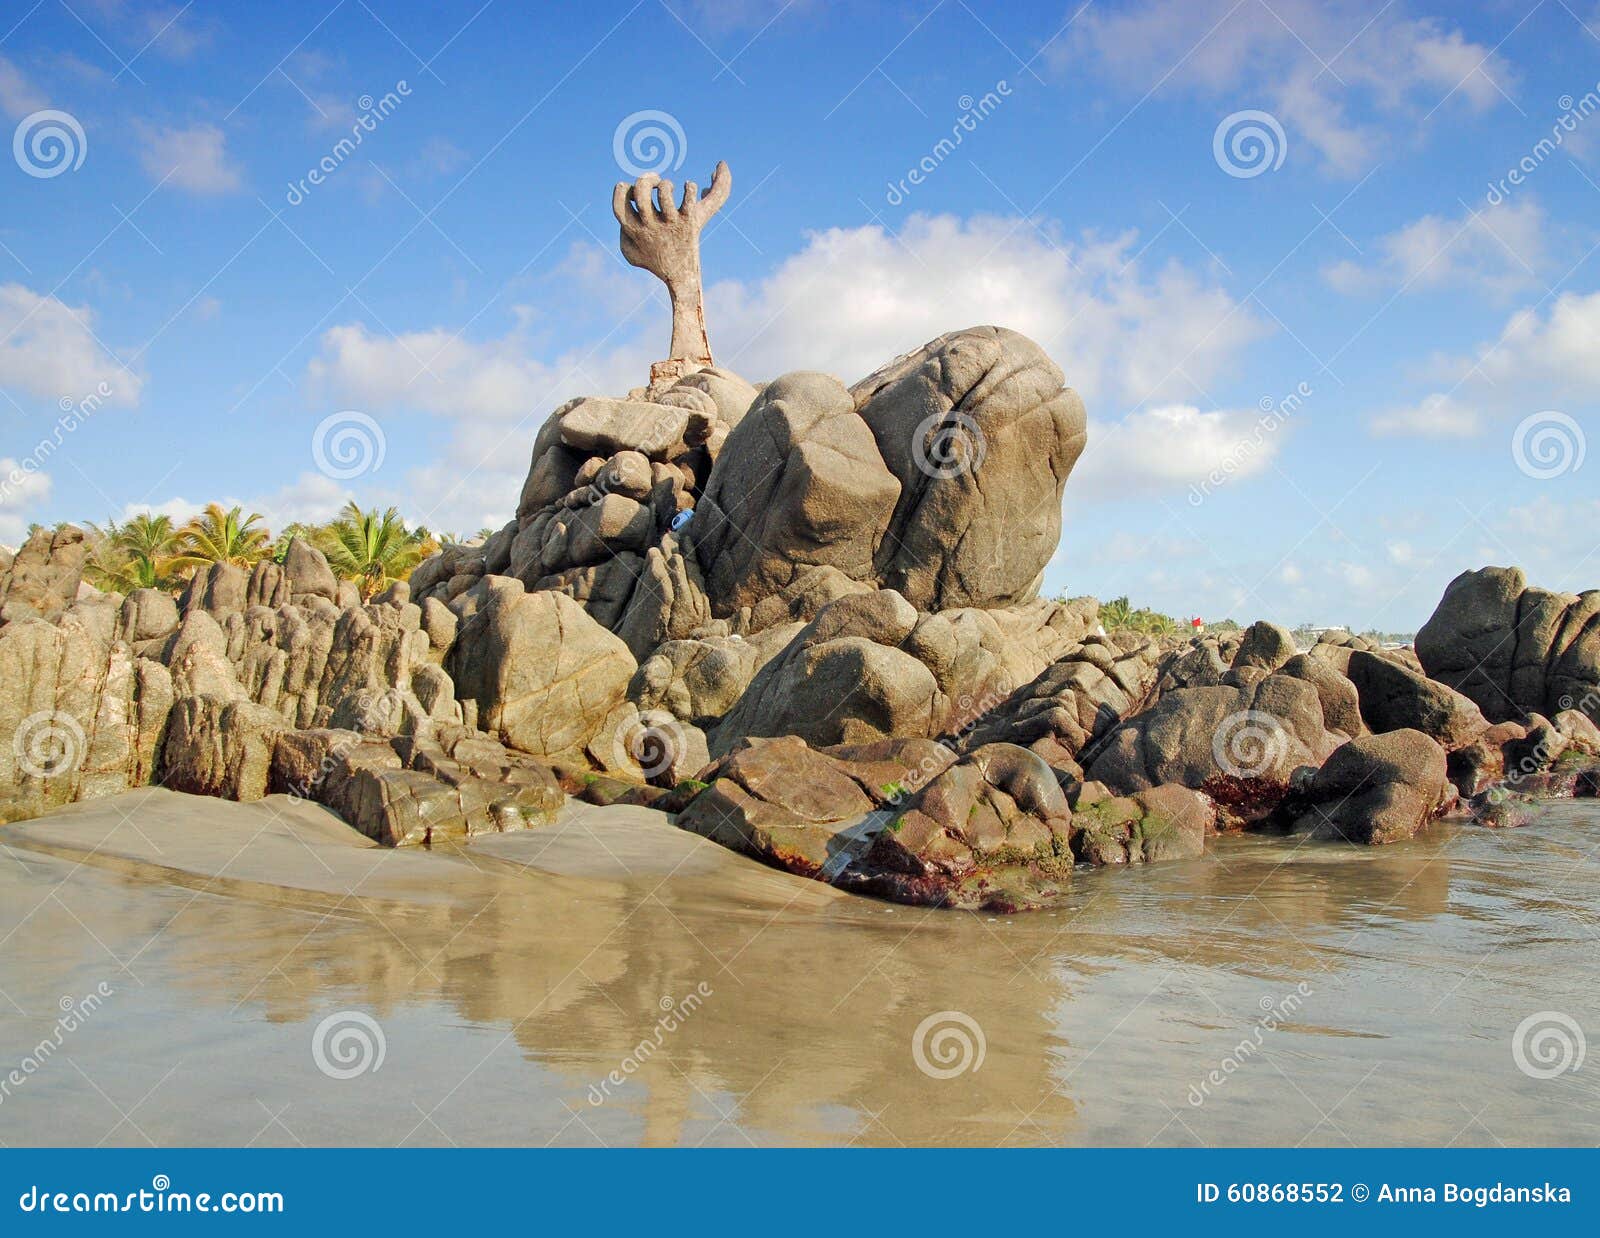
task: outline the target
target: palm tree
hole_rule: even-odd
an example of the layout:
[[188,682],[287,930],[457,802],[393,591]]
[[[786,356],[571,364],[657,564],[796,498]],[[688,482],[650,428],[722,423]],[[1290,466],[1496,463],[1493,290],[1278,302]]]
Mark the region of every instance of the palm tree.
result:
[[178,547],[179,535],[169,516],[146,512],[134,515],[120,525],[113,519],[104,528],[90,523],[90,550],[85,572],[96,587],[124,593],[143,587],[165,587],[170,583],[174,555]]
[[407,529],[396,508],[392,506],[380,514],[377,510],[364,511],[353,501],[349,501],[335,520],[317,530],[313,538],[337,577],[356,581],[363,597],[370,597],[394,581],[405,578],[429,551],[431,540]]
[[184,566],[203,567],[223,562],[249,567],[270,552],[271,533],[258,523],[264,518],[258,513],[243,514],[241,507],[235,506],[225,511],[216,503],[210,503],[200,515],[191,519],[180,532],[180,551],[172,562]]
[[1113,599],[1101,606],[1099,614],[1101,623],[1107,632],[1118,631],[1129,626],[1134,612],[1127,595],[1123,595]]

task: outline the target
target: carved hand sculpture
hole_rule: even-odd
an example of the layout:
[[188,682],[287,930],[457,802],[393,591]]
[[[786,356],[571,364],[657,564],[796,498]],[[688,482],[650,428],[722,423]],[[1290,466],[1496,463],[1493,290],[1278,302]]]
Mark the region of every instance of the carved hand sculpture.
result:
[[650,173],[632,183],[618,182],[613,192],[613,211],[621,227],[620,242],[623,255],[630,264],[652,272],[666,283],[671,300],[673,320],[670,360],[687,362],[696,366],[710,366],[711,356],[704,317],[698,237],[703,227],[729,197],[732,177],[725,161],[716,165],[708,194],[701,199],[695,182],[685,182],[681,204],[676,202],[673,183]]

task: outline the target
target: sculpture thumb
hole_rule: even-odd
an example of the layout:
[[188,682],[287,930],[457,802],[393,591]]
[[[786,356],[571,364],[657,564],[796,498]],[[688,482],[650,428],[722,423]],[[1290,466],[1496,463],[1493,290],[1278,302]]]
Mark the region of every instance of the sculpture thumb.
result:
[[731,173],[725,161],[719,161],[715,168],[710,186],[704,197],[700,199],[701,218],[702,222],[715,214],[727,200],[731,191]]

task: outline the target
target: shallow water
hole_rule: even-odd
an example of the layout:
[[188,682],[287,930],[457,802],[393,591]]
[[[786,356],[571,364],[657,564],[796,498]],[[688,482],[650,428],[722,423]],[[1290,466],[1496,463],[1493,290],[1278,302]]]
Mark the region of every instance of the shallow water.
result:
[[[0,831],[0,1139],[9,1145],[380,1144],[1592,1144],[1600,1140],[1600,1066],[1540,1078],[1519,1068],[1512,1040],[1529,1015],[1557,1011],[1581,1029],[1599,1029],[1600,803],[1554,803],[1521,831],[1441,827],[1414,843],[1373,850],[1249,837],[1220,839],[1205,860],[1082,874],[1069,901],[1050,913],[1003,917],[909,909],[859,899],[755,865],[636,810],[572,807],[560,825],[443,854],[373,850],[319,810],[274,799],[250,807],[142,791]],[[382,1060],[339,1038],[313,1049],[319,1026],[332,1015],[382,1049]],[[1522,1056],[1540,1074],[1543,1050],[1576,1050],[1575,1033],[1559,1026]],[[109,990],[74,1030],[58,1031],[61,1006]],[[929,1018],[952,1034],[916,1035]]]

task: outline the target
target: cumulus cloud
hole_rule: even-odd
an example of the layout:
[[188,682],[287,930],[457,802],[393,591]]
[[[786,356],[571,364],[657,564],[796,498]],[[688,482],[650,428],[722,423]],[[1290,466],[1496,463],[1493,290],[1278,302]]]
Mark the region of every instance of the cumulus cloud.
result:
[[106,388],[110,393],[102,398],[106,403],[137,404],[142,386],[141,376],[125,368],[96,340],[92,310],[68,305],[54,297],[37,293],[19,283],[0,284],[0,385],[50,400],[77,403]]
[[1600,404],[1600,351],[1593,343],[1600,338],[1600,292],[1586,294],[1563,293],[1547,306],[1524,307],[1511,315],[1497,338],[1481,346],[1472,355],[1438,358],[1429,367],[1437,378],[1452,385],[1449,391],[1429,394],[1415,407],[1384,412],[1368,420],[1372,433],[1459,437],[1481,432],[1495,418],[1506,420],[1552,409],[1580,418]]
[[[1259,0],[1185,0],[1184,4],[1148,0],[1132,7],[1084,11],[1045,55],[1060,67],[1102,73],[1137,97],[1152,89],[1168,95],[1193,95],[1217,104],[1220,114],[1251,106],[1270,109],[1289,131],[1291,145],[1302,139],[1325,168],[1337,175],[1358,175],[1375,161],[1397,119],[1418,120],[1450,100],[1478,110],[1496,104],[1515,79],[1507,61],[1438,20],[1406,18],[1387,6],[1375,14],[1370,4],[1316,0],[1274,0],[1270,8]],[[1240,99],[1246,89],[1259,100]]]
[[1537,270],[1547,264],[1545,242],[1549,230],[1544,211],[1531,199],[1514,205],[1505,203],[1484,209],[1469,209],[1459,216],[1426,215],[1377,240],[1374,258],[1368,262],[1343,261],[1324,269],[1325,280],[1339,292],[1358,294],[1392,289],[1409,292],[1448,286],[1474,287],[1500,296],[1534,282]]
[[760,282],[723,281],[708,290],[708,318],[717,359],[750,376],[770,377],[794,368],[823,369],[854,383],[887,361],[953,328],[995,322],[1036,339],[1096,412],[1099,406],[1193,399],[1241,346],[1265,333],[1262,323],[1229,294],[1176,263],[1147,272],[1135,258],[1136,234],[1070,239],[1019,218],[912,215],[898,236],[873,225],[811,234],[805,247]]
[[1191,486],[1203,486],[1214,476],[1237,482],[1262,472],[1278,452],[1280,433],[1263,432],[1261,414],[1255,410],[1221,410],[1205,412],[1191,405],[1168,405],[1137,411],[1120,422],[1090,421],[1090,445],[1072,476],[1068,492],[1075,498],[1102,499],[1188,491]]
[[228,156],[225,133],[215,125],[197,124],[186,127],[156,127],[139,122],[135,127],[141,143],[140,160],[145,172],[155,181],[201,195],[220,195],[238,191],[244,184],[240,172]]

